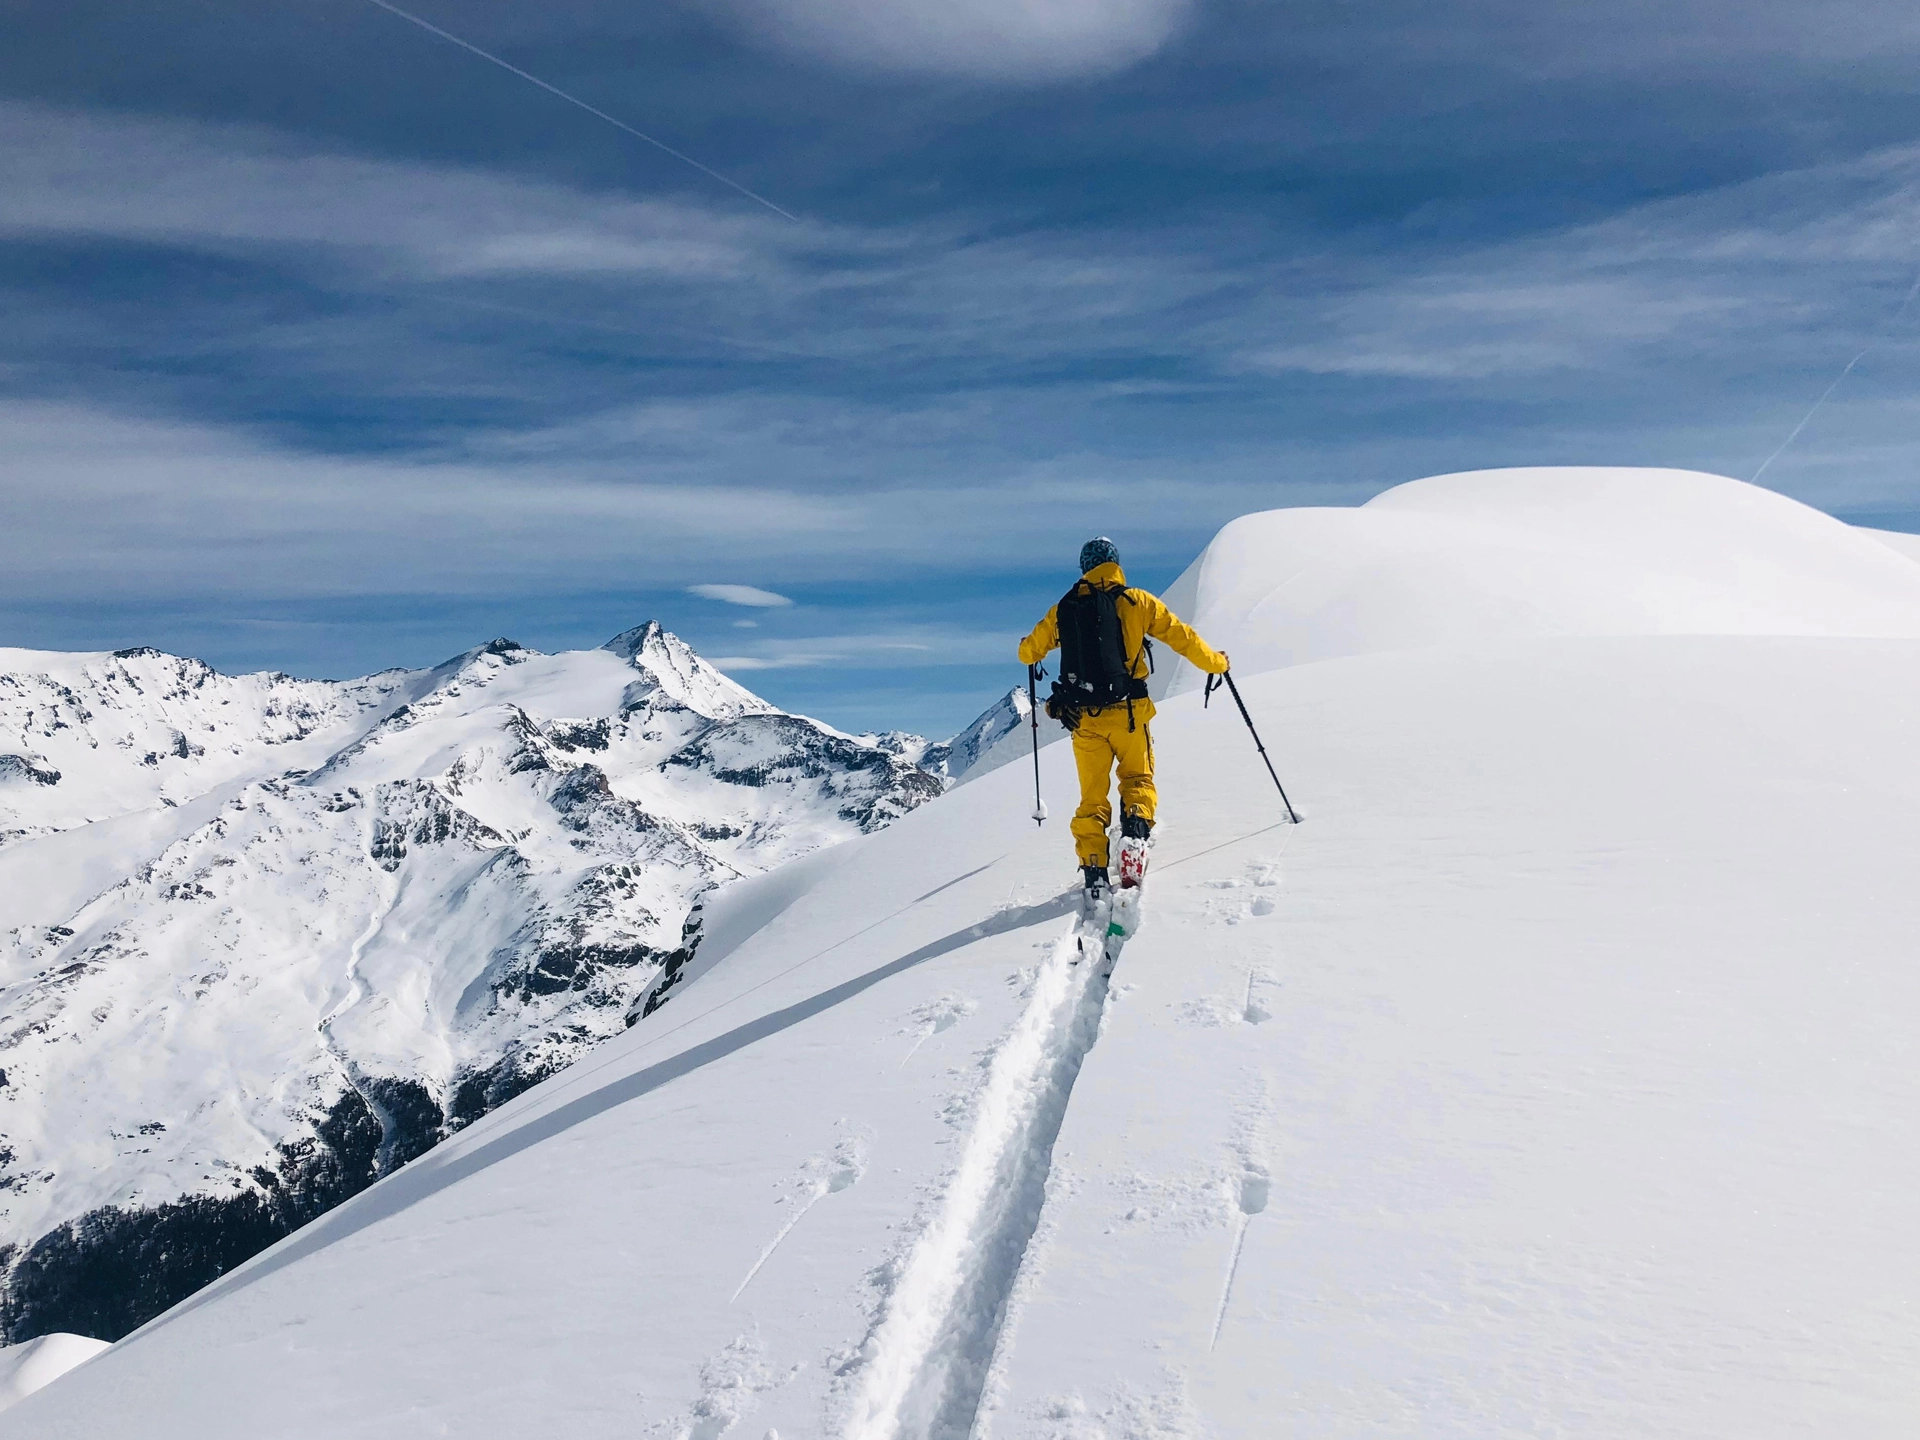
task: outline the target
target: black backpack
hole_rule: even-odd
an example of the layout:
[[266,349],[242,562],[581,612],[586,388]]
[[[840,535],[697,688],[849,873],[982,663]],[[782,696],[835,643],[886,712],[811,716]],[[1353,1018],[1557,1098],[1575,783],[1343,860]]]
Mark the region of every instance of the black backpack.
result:
[[1097,709],[1146,697],[1146,682],[1133,676],[1126,652],[1118,608],[1119,602],[1134,603],[1125,586],[1097,587],[1082,580],[1057,603],[1056,612],[1062,667],[1048,709]]

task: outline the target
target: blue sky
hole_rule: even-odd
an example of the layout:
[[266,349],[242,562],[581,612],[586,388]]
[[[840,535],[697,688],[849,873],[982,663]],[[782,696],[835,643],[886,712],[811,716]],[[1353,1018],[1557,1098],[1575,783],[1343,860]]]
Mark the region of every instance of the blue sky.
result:
[[[791,220],[363,0],[134,6],[36,1],[12,8],[0,61],[0,643],[69,649],[151,643],[235,667],[334,675],[432,661],[500,633],[546,649],[587,644],[656,616],[774,700],[849,727],[952,732],[1020,675],[1010,644],[1066,583],[1081,539],[1112,533],[1139,582],[1164,586],[1225,519],[1278,504],[1350,504],[1422,474],[1518,463],[1659,463],[1750,477],[1852,355],[1872,348],[1764,482],[1846,518],[1920,529],[1920,304],[1890,323],[1920,264],[1920,12],[1868,3],[1246,3],[1206,0],[751,0],[409,4],[409,8],[685,152],[792,213]],[[744,607],[691,589],[758,586],[795,603]]]

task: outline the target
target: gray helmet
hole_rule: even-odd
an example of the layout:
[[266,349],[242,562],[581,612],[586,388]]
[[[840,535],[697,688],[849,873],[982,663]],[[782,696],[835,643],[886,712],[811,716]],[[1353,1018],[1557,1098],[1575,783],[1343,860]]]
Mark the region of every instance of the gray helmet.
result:
[[1119,556],[1117,548],[1113,541],[1106,537],[1097,537],[1087,542],[1082,546],[1079,557],[1080,568],[1083,575],[1102,564],[1118,562]]

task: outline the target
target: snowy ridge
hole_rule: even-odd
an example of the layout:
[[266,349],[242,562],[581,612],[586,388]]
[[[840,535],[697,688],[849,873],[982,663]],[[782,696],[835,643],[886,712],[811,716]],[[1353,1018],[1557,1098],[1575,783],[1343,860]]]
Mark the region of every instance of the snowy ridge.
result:
[[1002,740],[1023,730],[1027,725],[1031,707],[1025,690],[1016,686],[951,740],[932,749],[927,758],[930,768],[938,768],[955,782],[984,771],[980,762]]
[[[1625,568],[1696,596],[1737,580],[1799,634],[1518,634],[1484,596],[1515,593],[1518,570],[1475,576],[1449,621],[1444,587],[1402,591],[1408,614],[1370,606],[1339,644],[1436,633],[1442,639],[1250,673],[1261,646],[1309,631],[1286,604],[1321,605],[1280,552],[1211,549],[1197,608],[1233,597],[1206,635],[1245,663],[1240,686],[1308,822],[1288,827],[1236,713],[1175,693],[1155,721],[1163,806],[1147,923],[1106,985],[1066,961],[1074,900],[1064,826],[1031,824],[1027,773],[984,773],[825,863],[747,883],[726,952],[682,984],[678,998],[18,1406],[10,1433],[222,1437],[799,1436],[1056,1440],[1414,1434],[1456,1440],[1564,1434],[1904,1438],[1920,1424],[1907,1279],[1917,1274],[1915,1111],[1920,838],[1920,642],[1907,636],[1903,572],[1864,568],[1881,599],[1836,612],[1833,531],[1812,512],[1741,554],[1716,553],[1718,525],[1739,534],[1748,496],[1677,519],[1642,476],[1606,471],[1600,517],[1615,534],[1683,524]],[[1534,549],[1594,523],[1594,501],[1576,486],[1567,527],[1535,523],[1568,478],[1550,473],[1510,508]],[[1483,531],[1515,476],[1449,487]],[[1605,611],[1609,579],[1584,600],[1546,583],[1538,618]],[[1054,746],[1040,764],[1057,816],[1074,789],[1070,756]],[[1457,517],[1435,516],[1428,554],[1458,538]]]
[[954,783],[984,771],[979,765],[984,756],[1007,736],[1025,726],[1030,709],[1025,690],[1017,686],[987,708],[963,730],[945,742],[933,742],[900,731],[871,734],[861,738]]
[[[562,1066],[667,1000],[704,933],[700,902],[713,888],[882,826],[940,792],[940,779],[809,720],[783,714],[726,679],[658,625],[645,625],[597,650],[549,657],[501,639],[429,670],[332,685],[277,676],[221,677],[197,662],[145,652],[108,657],[31,657],[35,669],[0,679],[14,746],[60,779],[29,784],[0,864],[7,887],[0,1057],[7,1083],[0,1137],[0,1222],[12,1250],[0,1310],[12,1335],[63,1327],[114,1336]],[[112,1295],[86,1280],[110,1255],[131,1277]],[[202,1238],[169,1247],[157,1239],[170,1229]]]
[[225,783],[253,777],[270,767],[295,767],[333,752],[405,694],[418,677],[398,670],[349,682],[300,681],[281,674],[222,676],[201,662],[146,649],[94,654],[65,654],[0,648],[0,843],[160,807],[171,808]]

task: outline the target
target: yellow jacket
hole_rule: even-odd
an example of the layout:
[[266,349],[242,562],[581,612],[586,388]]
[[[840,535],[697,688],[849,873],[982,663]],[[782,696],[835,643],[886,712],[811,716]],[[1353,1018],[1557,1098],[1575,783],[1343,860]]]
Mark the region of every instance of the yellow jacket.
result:
[[[1143,640],[1149,638],[1162,641],[1203,671],[1218,674],[1228,669],[1227,657],[1208,646],[1191,627],[1182,622],[1160,599],[1142,589],[1126,587],[1130,603],[1122,602],[1117,608],[1125,651],[1135,678],[1146,678],[1148,668]],[[1029,665],[1037,664],[1059,644],[1057,614],[1054,606],[1019,645],[1019,659]],[[1096,587],[1127,584],[1119,563],[1107,562],[1086,573],[1082,578]]]

